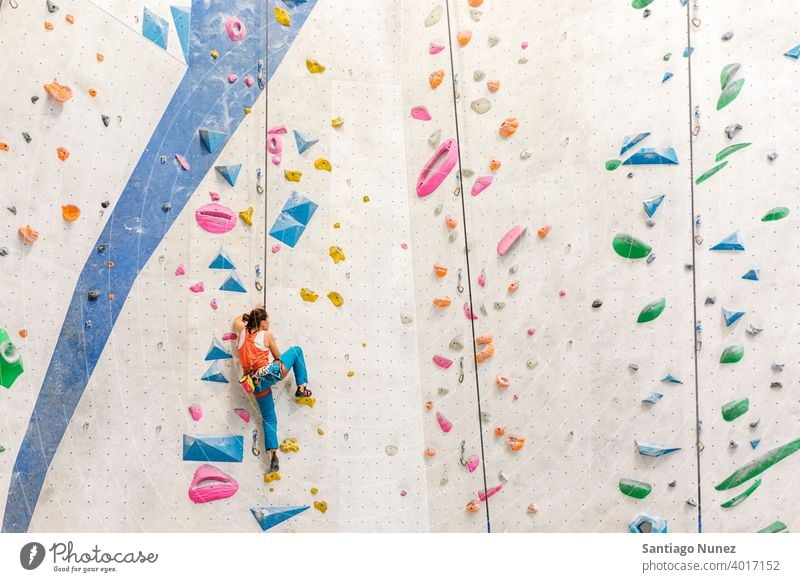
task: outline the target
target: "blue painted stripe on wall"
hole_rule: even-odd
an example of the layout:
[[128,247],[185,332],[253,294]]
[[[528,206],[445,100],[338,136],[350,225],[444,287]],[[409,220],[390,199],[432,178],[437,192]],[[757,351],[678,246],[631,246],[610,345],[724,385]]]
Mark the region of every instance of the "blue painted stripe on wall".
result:
[[[229,72],[256,77],[258,60],[266,56],[265,28],[269,22],[270,46],[267,71],[273,75],[316,3],[312,0],[292,10],[292,27],[279,26],[271,16],[276,0],[269,0],[266,11],[258,10],[261,0],[223,0],[213,3],[213,10],[203,2],[192,2],[188,68],[147,145],[97,242],[108,245],[108,250],[99,254],[94,247],[80,275],[12,473],[3,523],[3,532],[25,532],[29,527],[47,472],[135,280],[218,156],[207,152],[201,144],[197,130],[204,127],[233,134],[244,118],[244,108],[252,105],[262,93],[256,82],[249,89],[242,81],[229,86],[226,79]],[[235,43],[229,40],[224,28],[224,15],[234,14],[246,24],[249,33],[245,40]],[[185,173],[173,160],[177,152],[190,162],[191,170]],[[99,290],[101,298],[92,303],[86,298],[90,290]],[[208,54],[213,48],[220,52],[219,58],[213,61]],[[173,208],[165,214],[160,208],[167,201]],[[159,162],[161,155],[169,156],[166,165]],[[115,268],[110,271],[105,264],[114,260]],[[115,295],[113,302],[104,298],[109,292]]]

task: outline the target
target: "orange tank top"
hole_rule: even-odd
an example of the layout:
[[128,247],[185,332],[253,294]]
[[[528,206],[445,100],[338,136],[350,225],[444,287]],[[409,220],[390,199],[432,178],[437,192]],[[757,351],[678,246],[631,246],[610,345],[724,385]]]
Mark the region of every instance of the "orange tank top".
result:
[[238,355],[242,366],[245,372],[253,372],[270,364],[270,353],[269,349],[264,342],[265,336],[263,331],[258,331],[254,333],[249,333],[245,327],[240,333],[238,345]]

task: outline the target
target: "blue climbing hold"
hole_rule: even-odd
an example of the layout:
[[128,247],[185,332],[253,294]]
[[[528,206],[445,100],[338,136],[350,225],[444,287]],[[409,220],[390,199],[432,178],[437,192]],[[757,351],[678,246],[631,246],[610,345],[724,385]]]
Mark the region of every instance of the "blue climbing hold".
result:
[[785,56],[789,57],[795,60],[799,60],[797,59],[800,58],[800,45],[798,45],[786,52],[784,55]]
[[143,12],[142,31],[143,36],[157,45],[166,50],[167,48],[169,25],[168,21],[160,17],[155,13],[145,7]]
[[757,281],[761,280],[760,279],[760,273],[759,269],[755,268],[756,269],[751,269],[746,272],[742,277],[742,279]]
[[201,378],[201,380],[206,381],[222,383],[229,383],[222,370],[220,366],[218,361],[215,361],[208,369],[205,373]]
[[189,41],[190,19],[190,7],[170,6],[172,16],[175,27],[184,56],[185,60],[189,62]]
[[679,163],[676,152],[671,146],[666,148],[642,148],[622,163],[624,165],[675,165]]
[[218,339],[214,337],[211,345],[205,357],[205,361],[228,359],[232,358],[231,353],[227,350],[225,348]]
[[296,192],[293,192],[282,209],[282,213],[287,215],[295,220],[304,226],[308,224],[318,207],[316,203]]
[[683,384],[683,381],[682,381],[670,374],[666,374],[668,375],[663,378],[662,378],[661,382],[666,383],[679,384]]
[[624,155],[630,149],[646,138],[652,133],[649,132],[644,132],[634,135],[624,136],[623,141],[623,145],[620,151],[620,156]]
[[231,259],[223,249],[220,249],[217,255],[214,260],[210,263],[209,268],[212,269],[236,269]]
[[250,509],[263,532],[281,523],[310,508],[311,507],[310,506],[293,506],[271,507],[257,506]]
[[282,0],[282,2],[290,8],[294,8],[298,6],[299,5],[304,4],[309,0]]
[[270,230],[269,235],[278,240],[293,248],[297,243],[305,230],[305,226],[301,224],[286,214],[280,213]]
[[301,133],[294,129],[294,135],[296,142],[298,153],[302,154],[319,141],[318,139],[308,139],[304,137]]
[[745,249],[739,233],[738,231],[728,236],[718,243],[709,249],[713,251],[744,251]]
[[761,441],[761,439],[754,439],[750,441],[750,444],[752,449],[756,449],[760,443]]
[[659,208],[665,197],[664,195],[659,195],[659,196],[643,201],[643,206],[646,213],[648,217],[652,218],[657,210]]
[[235,165],[229,165],[215,166],[215,168],[231,186],[235,186],[239,176],[241,168],[241,164],[237,164]]
[[183,461],[213,462],[243,462],[243,436],[239,435],[222,436],[218,437],[210,436],[196,437],[184,434],[183,439]]
[[217,152],[228,137],[226,133],[205,129],[200,129],[199,134],[203,144],[209,153],[213,153]]
[[663,77],[662,80],[662,84],[668,80],[673,76],[673,73],[669,72],[665,72]]
[[246,289],[242,281],[238,276],[236,272],[233,272],[220,287],[220,290],[241,293],[246,293]]
[[640,454],[646,456],[658,457],[681,450],[679,447],[669,447],[635,441],[636,446]]
[[642,402],[649,404],[654,404],[663,397],[663,393],[661,393],[656,392],[651,394],[642,400]]
[[746,314],[746,312],[740,311],[729,310],[723,307],[722,309],[725,321],[726,321],[726,326],[730,327],[732,325],[742,317]]
[[694,51],[694,47],[688,47],[684,49],[683,53],[683,57],[689,57]]

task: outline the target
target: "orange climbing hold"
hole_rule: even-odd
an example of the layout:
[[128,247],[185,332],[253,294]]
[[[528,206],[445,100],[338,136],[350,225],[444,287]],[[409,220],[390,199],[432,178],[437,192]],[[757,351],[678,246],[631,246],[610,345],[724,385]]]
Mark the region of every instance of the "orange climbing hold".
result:
[[73,205],[62,205],[62,215],[63,219],[69,222],[74,222],[79,218],[80,214],[80,210],[77,206]]
[[65,17],[65,19],[68,23],[73,24],[74,24],[75,20],[73,16],[71,14],[67,14]]
[[490,80],[488,81],[487,82],[487,86],[488,90],[492,93],[496,93],[500,88],[500,81],[498,80]]
[[479,7],[483,4],[483,0],[469,0],[469,6],[475,8]]
[[0,142],[0,151],[9,151],[9,146],[4,142]]
[[64,148],[60,147],[56,149],[58,157],[61,161],[65,161],[68,158],[70,154],[68,150]]
[[428,410],[432,410],[434,407],[434,402],[432,401],[427,401],[425,405],[426,409]]
[[480,509],[480,501],[476,500],[471,500],[471,501],[467,503],[466,508],[467,511],[471,513],[477,513]]
[[457,38],[460,46],[463,47],[467,45],[470,41],[472,37],[472,31],[462,31],[457,34]]
[[448,215],[445,219],[446,224],[449,229],[455,229],[458,225],[458,221],[452,217]]
[[514,281],[509,284],[507,290],[511,293],[512,293],[516,292],[519,286],[519,281]]
[[28,334],[28,332],[26,329],[22,329],[18,331],[20,338],[27,338]]
[[548,235],[551,229],[551,225],[547,225],[537,230],[537,233],[539,237],[543,239],[544,238]]
[[28,225],[24,227],[19,227],[18,231],[25,243],[32,244],[38,239],[38,232],[33,229]]
[[519,121],[515,118],[507,118],[500,126],[499,133],[502,137],[506,139],[513,135],[516,131],[519,125]]
[[510,378],[507,376],[502,375],[498,375],[497,377],[496,375],[496,383],[497,387],[502,388],[504,389],[509,387],[511,382]]
[[444,70],[437,70],[430,74],[429,79],[429,84],[432,89],[436,89],[443,81],[445,73]]
[[96,97],[97,93],[97,92],[94,88],[90,88],[88,92],[91,97]]
[[451,305],[452,301],[452,299],[448,296],[440,298],[435,298],[433,301],[434,305],[438,307],[447,307]]
[[494,346],[490,343],[481,351],[477,353],[476,358],[477,363],[482,363],[493,356],[495,352]]
[[499,426],[495,428],[494,432],[495,436],[499,437],[504,435],[505,433],[505,427]]
[[47,21],[45,21],[44,24],[45,29],[49,31],[52,31],[54,28],[53,24],[51,22]]
[[102,53],[96,53],[96,58],[98,62],[103,62],[105,57],[104,56]]
[[425,448],[424,450],[424,454],[429,457],[434,457],[437,453],[438,452],[434,449],[430,448]]
[[44,87],[47,93],[51,95],[56,101],[64,102],[68,100],[72,97],[72,90],[67,86],[60,85],[56,80],[51,83],[45,84]]
[[491,158],[489,166],[491,171],[496,171],[502,166],[502,162],[494,158]]
[[442,265],[438,264],[434,264],[434,271],[437,277],[441,278],[445,276],[446,276],[447,272],[448,272],[448,268]]
[[492,343],[493,339],[493,335],[490,333],[486,333],[482,335],[477,337],[475,341],[477,345],[487,345]]
[[524,445],[525,441],[524,437],[513,435],[506,435],[506,441],[508,445],[512,451],[516,452],[522,449]]

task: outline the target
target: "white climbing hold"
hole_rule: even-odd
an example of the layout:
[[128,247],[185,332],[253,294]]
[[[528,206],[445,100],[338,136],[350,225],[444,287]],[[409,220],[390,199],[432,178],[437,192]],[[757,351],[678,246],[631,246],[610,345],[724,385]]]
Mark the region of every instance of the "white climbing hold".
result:
[[437,5],[428,15],[425,21],[425,27],[429,27],[434,25],[438,23],[441,19],[443,10],[442,5]]

